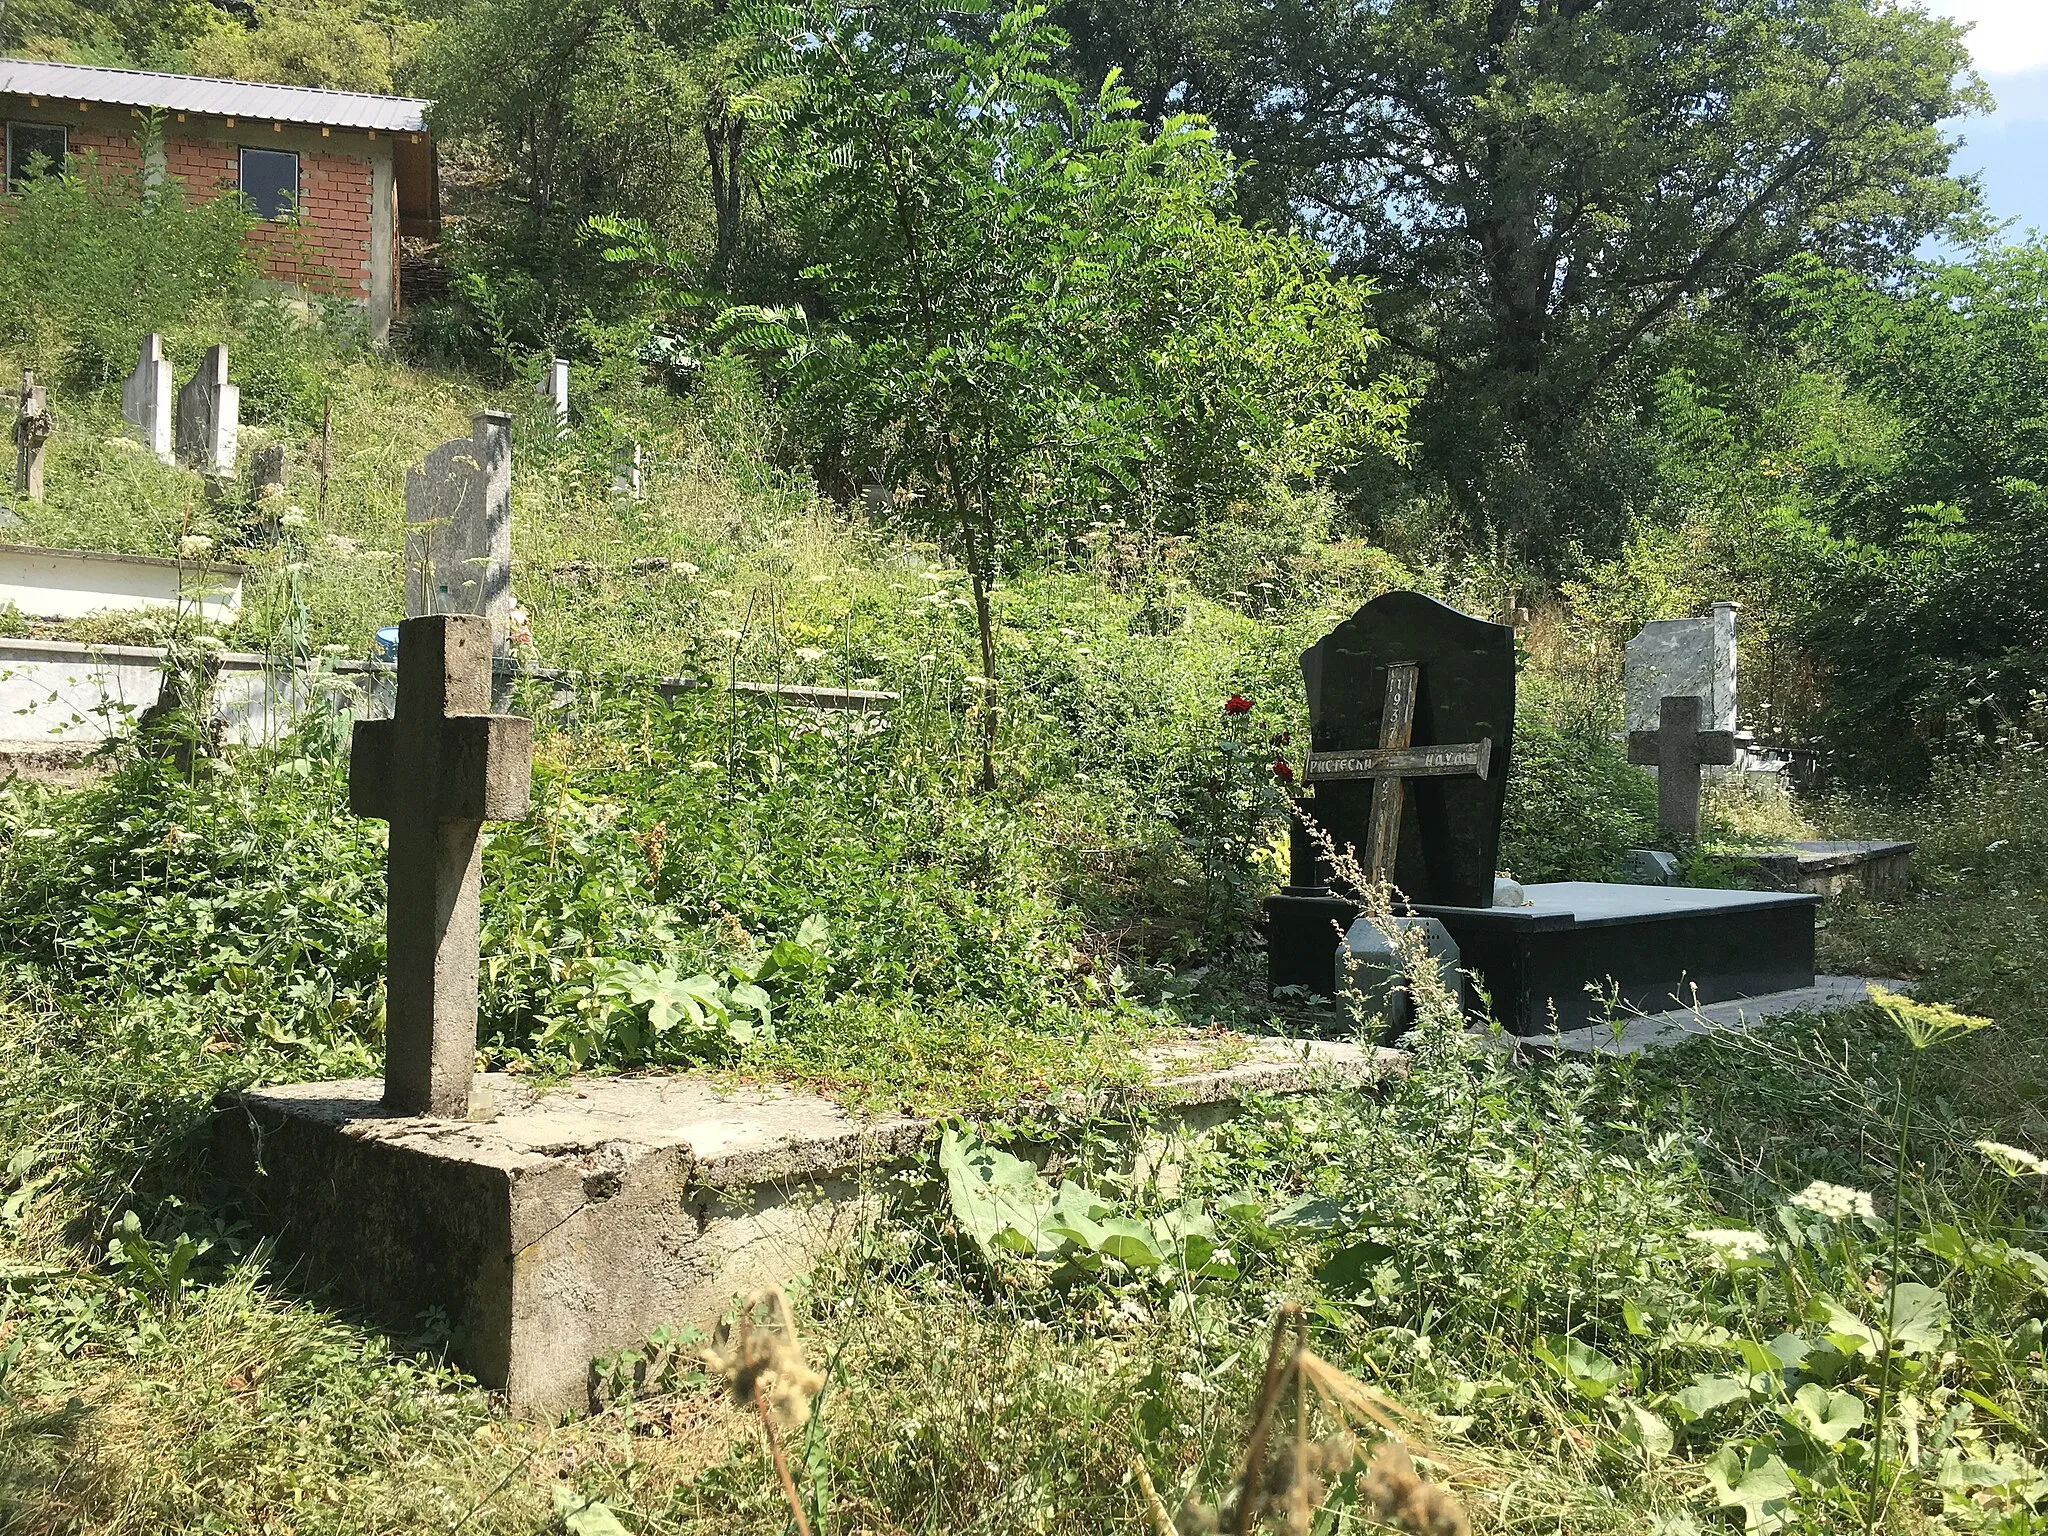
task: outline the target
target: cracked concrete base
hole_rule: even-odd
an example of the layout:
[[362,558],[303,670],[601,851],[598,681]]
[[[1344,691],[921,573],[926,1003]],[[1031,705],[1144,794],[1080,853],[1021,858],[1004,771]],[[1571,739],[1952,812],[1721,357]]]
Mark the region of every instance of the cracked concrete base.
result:
[[[922,1162],[933,1120],[909,1116],[854,1117],[820,1096],[773,1087],[726,1088],[693,1076],[578,1079],[538,1093],[518,1078],[490,1073],[479,1080],[480,1118],[462,1122],[398,1116],[383,1109],[375,1079],[254,1089],[222,1099],[214,1133],[223,1172],[243,1191],[260,1226],[277,1236],[279,1265],[298,1286],[338,1298],[404,1333],[437,1309],[453,1328],[453,1357],[518,1411],[549,1413],[588,1406],[593,1357],[642,1342],[658,1325],[711,1323],[737,1295],[799,1275],[875,1208],[877,1176]],[[1189,1040],[1154,1047],[1146,1059],[1163,1123],[1194,1129],[1228,1116],[1246,1095],[1299,1093],[1368,1080],[1399,1065],[1399,1054],[1334,1042]]]

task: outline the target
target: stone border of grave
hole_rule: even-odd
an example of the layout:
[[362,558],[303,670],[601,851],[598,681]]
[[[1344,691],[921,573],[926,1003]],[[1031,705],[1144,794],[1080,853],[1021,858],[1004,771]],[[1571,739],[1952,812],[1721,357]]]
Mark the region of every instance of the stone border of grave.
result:
[[[495,1072],[475,1079],[475,1121],[401,1116],[383,1106],[384,1083],[362,1080],[257,1088],[221,1096],[215,1123],[216,1166],[243,1193],[260,1228],[277,1234],[280,1273],[398,1329],[411,1329],[426,1308],[440,1308],[452,1325],[455,1359],[520,1413],[587,1409],[594,1357],[641,1343],[659,1326],[714,1321],[737,1295],[795,1278],[879,1211],[885,1182],[935,1179],[929,1146],[940,1116],[855,1116],[817,1095],[781,1087],[730,1086],[705,1076],[574,1079],[544,1090]],[[1338,1042],[1206,1039],[1168,1042],[1147,1053],[1153,1081],[1133,1095],[1150,1113],[1131,1119],[1130,1168],[1169,1179],[1177,1137],[1216,1125],[1258,1099],[1367,1085],[1403,1068],[1402,1053]],[[1056,1107],[1067,1117],[1104,1115],[1111,1100],[1078,1096]]]
[[[5,543],[0,543],[0,602],[11,602],[27,618],[64,620],[104,611],[172,611],[182,606],[194,607],[208,622],[232,622],[239,614],[247,568],[232,564]],[[57,608],[30,606],[58,598],[66,599]],[[62,584],[35,579],[38,567]],[[91,584],[93,572],[106,573],[100,585]],[[68,581],[61,574],[68,568],[75,573]]]

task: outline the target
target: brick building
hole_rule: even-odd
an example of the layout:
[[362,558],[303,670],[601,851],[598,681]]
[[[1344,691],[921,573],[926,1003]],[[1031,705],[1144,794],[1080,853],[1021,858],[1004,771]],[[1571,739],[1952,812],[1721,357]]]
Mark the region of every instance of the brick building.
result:
[[178,179],[196,199],[239,191],[261,222],[251,231],[267,274],[310,290],[346,297],[365,309],[375,343],[383,345],[399,305],[400,236],[430,237],[438,232],[438,175],[423,100],[55,63],[0,58],[0,120],[5,126],[5,174],[10,188],[46,164],[65,165],[89,156],[104,168],[123,167]]

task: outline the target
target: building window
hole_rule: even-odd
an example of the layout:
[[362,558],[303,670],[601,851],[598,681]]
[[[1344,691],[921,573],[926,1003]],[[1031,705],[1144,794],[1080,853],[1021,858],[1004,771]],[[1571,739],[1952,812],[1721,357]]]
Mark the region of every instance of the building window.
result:
[[240,190],[258,219],[273,221],[289,218],[297,211],[299,187],[299,156],[295,153],[244,147],[240,152]]
[[25,123],[7,123],[6,128],[6,179],[8,191],[17,190],[33,173],[38,165],[47,173],[61,173],[65,166],[68,147],[68,131],[62,126]]

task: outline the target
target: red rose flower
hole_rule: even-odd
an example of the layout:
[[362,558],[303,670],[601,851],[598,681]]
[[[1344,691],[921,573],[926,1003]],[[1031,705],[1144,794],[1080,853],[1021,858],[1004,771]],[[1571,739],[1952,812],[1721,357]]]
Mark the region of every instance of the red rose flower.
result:
[[1226,715],[1239,715],[1248,713],[1254,708],[1251,700],[1239,694],[1233,694],[1225,702],[1223,708]]
[[1272,771],[1277,780],[1283,785],[1292,784],[1295,779],[1295,772],[1291,766],[1285,758],[1276,758],[1272,765]]

